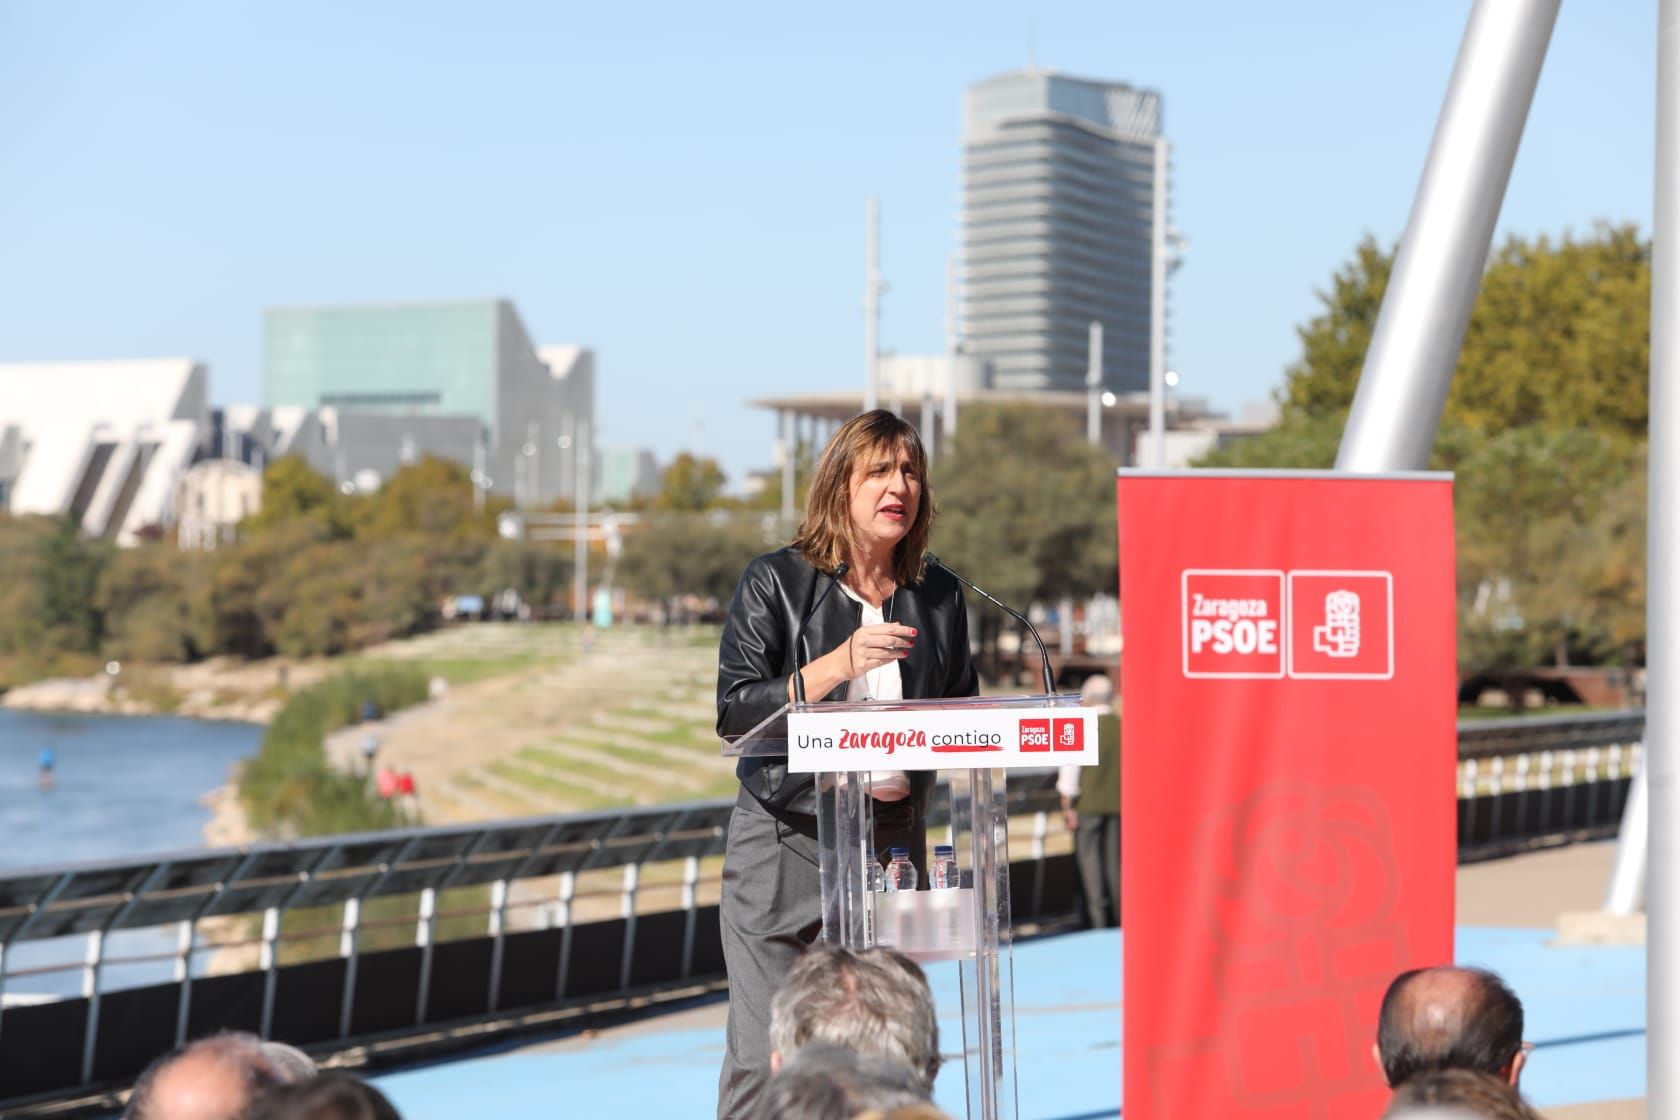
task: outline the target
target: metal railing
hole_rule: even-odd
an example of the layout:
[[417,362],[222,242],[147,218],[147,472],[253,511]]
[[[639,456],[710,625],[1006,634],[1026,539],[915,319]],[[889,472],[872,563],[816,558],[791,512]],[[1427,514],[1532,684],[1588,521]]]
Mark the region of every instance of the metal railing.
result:
[[[420,828],[0,873],[0,1103],[121,1084],[138,1072],[134,1056],[117,1053],[131,1023],[149,1023],[151,1054],[217,1027],[238,1026],[326,1051],[446,1023],[719,983],[723,972],[713,902],[733,802],[715,801],[502,822]],[[1644,714],[1623,712],[1598,716],[1472,721],[1460,725],[1458,785],[1461,860],[1613,833],[1639,756]],[[1051,849],[1066,842],[1050,823],[1055,810],[1054,771],[1015,771],[1010,778],[1014,910],[1020,922],[1075,914],[1071,857]],[[50,1071],[29,1060],[47,1045],[47,1031],[59,1031]],[[30,961],[30,949],[50,946],[59,954]]]
[[1491,858],[1539,845],[1613,836],[1643,751],[1644,712],[1622,711],[1580,716],[1541,716],[1462,722],[1459,731],[1458,801],[1460,861]]

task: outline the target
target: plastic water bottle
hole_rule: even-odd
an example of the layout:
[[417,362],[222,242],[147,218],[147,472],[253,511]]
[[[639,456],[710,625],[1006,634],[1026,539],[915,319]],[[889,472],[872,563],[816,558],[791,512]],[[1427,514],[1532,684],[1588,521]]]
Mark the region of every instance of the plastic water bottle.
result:
[[917,872],[910,860],[907,848],[895,847],[891,849],[891,861],[886,870],[886,890],[890,892],[901,891],[915,891],[917,884]]
[[960,876],[954,854],[954,848],[949,845],[935,845],[934,858],[930,867],[930,885],[933,890],[953,889],[959,886]]

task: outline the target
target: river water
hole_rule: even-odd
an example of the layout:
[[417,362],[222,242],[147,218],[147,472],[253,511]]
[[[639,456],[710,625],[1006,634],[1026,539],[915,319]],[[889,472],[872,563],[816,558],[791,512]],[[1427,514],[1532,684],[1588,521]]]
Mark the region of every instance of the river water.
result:
[[[264,729],[258,725],[173,718],[43,714],[0,709],[0,873],[14,868],[134,857],[203,847],[202,833],[211,816],[200,798],[228,781],[233,764],[256,753]],[[80,971],[35,971],[81,960],[86,952],[83,937],[17,944],[6,958],[5,1001],[75,994],[81,983]],[[169,931],[138,931],[113,936],[106,946],[114,956],[170,950],[175,941]],[[103,988],[165,981],[171,972],[166,962],[112,967],[105,973]],[[56,756],[54,789],[42,790],[37,782],[40,751],[49,745]]]
[[[0,869],[131,856],[203,846],[202,831],[211,814],[199,799],[227,781],[233,764],[256,753],[264,729],[258,725],[173,718],[48,714],[0,709]],[[46,745],[56,753],[56,785],[50,792],[38,788],[38,756]]]

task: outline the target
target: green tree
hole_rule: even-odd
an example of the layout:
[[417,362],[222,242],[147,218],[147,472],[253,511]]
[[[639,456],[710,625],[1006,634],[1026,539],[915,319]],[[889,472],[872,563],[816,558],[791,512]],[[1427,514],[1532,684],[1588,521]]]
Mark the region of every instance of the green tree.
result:
[[35,604],[37,578],[48,537],[58,528],[53,520],[39,516],[13,517],[0,511],[0,655],[18,654],[40,649],[43,625]]
[[678,455],[662,474],[660,491],[653,504],[655,509],[670,512],[694,512],[709,509],[720,504],[727,479],[716,460],[683,452]]
[[1453,430],[1438,450],[1456,467],[1455,510],[1463,661],[1476,666],[1498,667],[1636,658],[1643,634],[1643,445],[1623,437],[1580,429],[1554,433],[1530,425],[1487,437],[1461,428]]
[[345,536],[350,532],[344,496],[331,480],[313,470],[300,456],[286,456],[270,464],[263,473],[261,503],[258,511],[242,523],[242,531],[249,533],[261,533],[280,523],[296,519],[306,519],[318,522],[333,536]]
[[[939,515],[934,534],[934,550],[979,585],[1012,605],[1084,595],[1116,587],[1118,558],[1113,462],[1102,449],[1089,445],[1074,419],[1058,411],[1035,407],[978,405],[965,409],[950,453],[935,463],[933,488]],[[982,639],[990,645],[998,631],[995,615],[981,614]]]
[[93,600],[104,621],[103,653],[108,657],[127,660],[175,662],[189,660],[203,653],[197,643],[196,600],[204,595],[204,576],[209,564],[207,554],[178,550],[172,542],[147,542],[133,548],[118,550],[103,568]]
[[475,508],[476,494],[467,469],[458,464],[428,456],[397,471],[379,490],[361,500],[353,507],[355,535],[360,539],[372,539],[419,533],[435,539],[460,538],[492,539],[496,533],[496,518],[506,502],[487,503],[483,509]]
[[1302,346],[1301,356],[1286,369],[1281,405],[1285,424],[1300,419],[1345,414],[1351,403],[1392,268],[1393,256],[1368,236],[1356,247],[1353,259],[1334,274],[1329,291],[1318,293],[1324,309],[1296,331]]
[[[1600,225],[1585,239],[1512,238],[1491,257],[1467,330],[1430,465],[1454,472],[1460,603],[1460,654],[1467,667],[1508,668],[1540,662],[1629,661],[1643,656],[1643,445],[1648,399],[1650,249],[1630,226]],[[1391,269],[1392,257],[1367,238],[1321,296],[1323,310],[1299,330],[1303,353],[1286,371],[1279,426],[1269,433],[1225,447],[1203,460],[1208,467],[1331,467]]]
[[536,605],[550,604],[561,598],[569,587],[573,574],[572,558],[554,543],[498,540],[490,545],[484,557],[476,584],[493,596],[507,589],[515,590],[525,602]]
[[52,649],[78,653],[92,653],[98,650],[102,627],[95,596],[101,573],[113,550],[107,543],[84,539],[78,520],[70,515],[58,519],[50,535],[42,541],[34,581],[33,612],[41,628],[43,644]]
[[[1492,255],[1471,315],[1442,423],[1490,433],[1533,424],[1553,429],[1585,427],[1641,436],[1646,425],[1649,354],[1650,251],[1632,226],[1600,224],[1587,238],[1529,239],[1513,236]],[[1324,309],[1298,330],[1303,352],[1287,370],[1280,402],[1284,428],[1301,419],[1344,416],[1351,404],[1392,266],[1393,256],[1367,237],[1320,297]]]
[[715,511],[708,514],[666,514],[653,516],[626,535],[617,569],[618,577],[635,595],[663,602],[686,594],[727,602],[746,563],[768,547],[765,529],[758,515],[741,516]]

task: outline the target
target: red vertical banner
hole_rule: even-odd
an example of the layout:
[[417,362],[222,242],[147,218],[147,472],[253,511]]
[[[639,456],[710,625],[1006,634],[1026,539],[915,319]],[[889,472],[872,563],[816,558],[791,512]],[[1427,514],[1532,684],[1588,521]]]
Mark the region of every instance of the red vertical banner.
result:
[[1122,631],[1122,888],[1125,950],[1124,1073],[1126,1120],[1368,1120],[1382,1111],[1387,1095],[1371,1055],[1380,997],[1400,970],[1451,961],[1456,856],[1456,683],[1454,556],[1450,475],[1371,477],[1306,472],[1121,474],[1118,484]]

